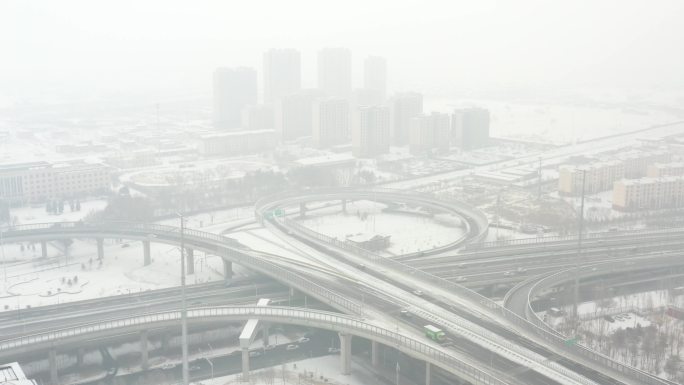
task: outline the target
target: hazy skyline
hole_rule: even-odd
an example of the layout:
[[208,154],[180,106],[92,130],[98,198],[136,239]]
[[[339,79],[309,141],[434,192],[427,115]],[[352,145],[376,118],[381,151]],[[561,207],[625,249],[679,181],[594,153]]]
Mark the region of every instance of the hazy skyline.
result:
[[0,40],[3,56],[0,66],[0,97],[19,99],[71,85],[65,92],[87,97],[108,94],[184,91],[210,95],[212,72],[218,67],[248,66],[257,69],[262,83],[262,54],[270,48],[295,48],[302,52],[302,80],[304,88],[317,85],[316,54],[323,47],[348,47],[352,52],[354,88],[362,84],[363,59],[372,54],[388,59],[388,92],[447,88],[454,85],[493,87],[583,86],[618,87],[681,86],[684,61],[682,50],[684,3],[677,0],[637,1],[581,1],[565,2],[535,0],[466,2],[462,1],[339,2],[301,1],[276,2],[164,1],[9,1],[0,3]]

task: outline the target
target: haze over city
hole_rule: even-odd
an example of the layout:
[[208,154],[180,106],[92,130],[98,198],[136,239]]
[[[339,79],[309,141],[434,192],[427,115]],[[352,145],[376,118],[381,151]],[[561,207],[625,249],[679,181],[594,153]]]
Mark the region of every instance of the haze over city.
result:
[[8,1],[0,5],[0,385],[291,385],[684,385],[684,136],[684,3],[678,0],[557,2],[537,0],[323,2],[319,1]]

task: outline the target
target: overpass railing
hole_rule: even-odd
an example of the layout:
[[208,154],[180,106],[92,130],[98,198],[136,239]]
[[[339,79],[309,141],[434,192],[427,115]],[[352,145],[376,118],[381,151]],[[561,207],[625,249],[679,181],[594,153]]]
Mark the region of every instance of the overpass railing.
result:
[[[414,338],[366,322],[360,319],[335,313],[305,309],[307,310],[283,307],[221,307],[187,310],[188,320],[197,320],[209,321],[213,318],[234,318],[238,320],[250,318],[264,318],[286,323],[305,324],[345,332],[378,341],[403,351],[420,359],[426,359],[453,373],[464,374],[484,385],[508,385],[508,383],[443,351]],[[52,344],[71,338],[78,338],[94,333],[115,332],[119,329],[149,327],[156,323],[179,322],[181,318],[181,311],[169,311],[82,325],[69,328],[0,341],[0,355],[10,353],[14,350],[37,344]]]
[[289,218],[277,218],[283,225],[292,229],[303,235],[345,250],[397,271],[403,272],[436,286],[452,292],[462,297],[479,304],[496,316],[501,316],[518,326],[541,337],[555,348],[573,354],[588,358],[602,365],[637,379],[648,385],[662,385],[669,384],[669,382],[643,371],[612,359],[582,345],[577,344],[569,345],[566,338],[542,322],[531,321],[523,317],[474,291],[463,286],[405,264],[399,261],[385,257],[347,242],[319,233]]

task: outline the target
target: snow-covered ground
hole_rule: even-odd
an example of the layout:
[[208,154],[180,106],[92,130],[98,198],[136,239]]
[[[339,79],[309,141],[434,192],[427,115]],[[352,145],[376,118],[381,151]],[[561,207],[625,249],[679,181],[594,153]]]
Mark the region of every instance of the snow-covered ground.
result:
[[361,233],[371,235],[391,235],[390,246],[384,252],[396,255],[431,249],[448,244],[460,238],[464,232],[460,218],[445,214],[436,215],[432,217],[416,214],[384,212],[385,204],[368,201],[355,201],[347,203],[347,212],[343,214],[339,206],[308,213],[306,217],[300,220],[302,224],[316,231],[332,237],[342,239]]
[[[143,267],[143,250],[141,242],[120,242],[113,240],[105,240],[104,251],[105,256],[101,264],[98,260],[95,240],[75,240],[69,249],[69,257],[63,255],[63,245],[56,242],[50,244],[48,259],[34,258],[35,251],[24,252],[25,261],[7,265],[7,278],[0,292],[0,311],[21,308],[55,304],[71,301],[82,300],[177,286],[180,282],[180,253],[178,248],[165,245],[151,244],[152,264]],[[217,256],[207,256],[199,252],[195,252],[195,274],[188,276],[188,284],[205,282],[222,279],[222,260]],[[16,245],[10,248],[6,246],[6,257],[17,259],[23,255]]]
[[[291,363],[287,363],[276,367],[257,370],[250,373],[250,385],[283,385],[306,384],[316,385],[320,384],[341,385],[367,385],[377,383],[376,375],[355,361],[350,375],[340,375],[340,359],[338,355],[328,355]],[[226,385],[240,383],[242,375],[232,375],[208,380],[204,380],[192,383],[196,385]]]

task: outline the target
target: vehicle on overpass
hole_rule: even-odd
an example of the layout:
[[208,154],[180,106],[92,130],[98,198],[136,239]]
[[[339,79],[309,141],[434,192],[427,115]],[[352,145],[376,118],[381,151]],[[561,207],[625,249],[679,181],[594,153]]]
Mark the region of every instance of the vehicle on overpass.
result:
[[438,328],[432,325],[425,325],[424,328],[425,334],[428,338],[440,343],[445,341],[446,337],[446,336],[445,332]]

